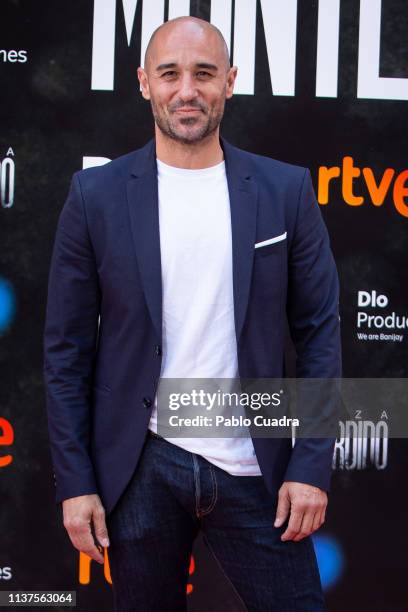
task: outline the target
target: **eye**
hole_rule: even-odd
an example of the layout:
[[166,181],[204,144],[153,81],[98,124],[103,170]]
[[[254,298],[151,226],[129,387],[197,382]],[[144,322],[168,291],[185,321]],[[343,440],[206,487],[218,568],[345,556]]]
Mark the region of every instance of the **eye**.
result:
[[211,74],[206,71],[198,71],[197,74],[197,76],[212,76]]
[[176,73],[176,71],[169,71],[171,70],[167,71],[160,76],[165,77],[171,77],[175,75]]

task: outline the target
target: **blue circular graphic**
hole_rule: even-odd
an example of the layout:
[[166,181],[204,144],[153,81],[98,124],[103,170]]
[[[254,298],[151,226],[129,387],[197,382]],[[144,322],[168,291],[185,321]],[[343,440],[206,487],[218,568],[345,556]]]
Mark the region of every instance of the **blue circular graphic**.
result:
[[5,279],[0,277],[0,335],[7,330],[13,320],[16,308],[16,303],[15,294],[12,286],[10,282]]
[[336,539],[332,536],[316,534],[312,536],[318,564],[323,589],[327,590],[336,584],[339,580],[343,572],[344,562],[344,556],[340,545]]

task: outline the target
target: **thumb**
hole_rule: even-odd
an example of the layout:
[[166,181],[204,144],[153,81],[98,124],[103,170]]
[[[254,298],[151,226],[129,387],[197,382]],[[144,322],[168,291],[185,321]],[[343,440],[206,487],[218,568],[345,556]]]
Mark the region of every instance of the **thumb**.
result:
[[274,524],[275,527],[280,527],[285,521],[289,513],[290,507],[290,499],[286,493],[279,495],[278,505],[277,508],[276,516]]
[[105,513],[103,508],[98,508],[93,514],[93,518],[95,535],[99,542],[103,547],[109,547],[109,539],[106,525],[105,520]]

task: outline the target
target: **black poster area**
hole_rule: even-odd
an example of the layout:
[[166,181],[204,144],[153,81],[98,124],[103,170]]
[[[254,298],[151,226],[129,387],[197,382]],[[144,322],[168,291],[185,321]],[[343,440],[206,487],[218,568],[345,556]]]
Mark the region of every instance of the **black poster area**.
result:
[[[0,557],[0,590],[77,590],[77,610],[112,610],[109,566],[100,567],[73,549],[63,528],[60,510],[55,508],[42,375],[42,342],[49,263],[57,219],[67,194],[71,174],[82,167],[84,157],[114,158],[143,145],[154,133],[149,104],[141,98],[135,71],[140,61],[142,2],[137,3],[132,34],[128,45],[122,1],[116,1],[114,90],[91,90],[94,4],[91,0],[68,2],[4,0],[0,9],[0,174],[1,196],[0,348],[2,377],[0,415],[1,538]],[[408,181],[406,148],[408,99],[358,98],[360,3],[349,0],[340,2],[337,95],[330,98],[315,95],[318,46],[318,1],[297,2],[295,95],[273,95],[263,17],[264,3],[256,3],[255,82],[254,95],[236,95],[227,104],[221,133],[238,147],[309,168],[329,232],[341,283],[341,312],[344,377],[404,378],[406,374],[408,335],[406,327],[398,330],[368,324],[369,316],[407,315],[406,251],[407,247]],[[326,523],[314,540],[329,611],[340,612],[352,602],[352,610],[399,612],[406,609],[405,579],[406,493],[402,486],[408,462],[406,440],[388,439],[373,453],[357,444],[348,458],[341,444],[335,458],[333,480]],[[201,540],[197,542],[190,568],[189,599],[191,611],[237,611],[243,608]],[[381,10],[379,77],[407,80],[408,7],[403,0],[383,0]],[[211,3],[191,1],[190,14],[210,19]],[[169,10],[169,2],[164,3],[165,16]]]

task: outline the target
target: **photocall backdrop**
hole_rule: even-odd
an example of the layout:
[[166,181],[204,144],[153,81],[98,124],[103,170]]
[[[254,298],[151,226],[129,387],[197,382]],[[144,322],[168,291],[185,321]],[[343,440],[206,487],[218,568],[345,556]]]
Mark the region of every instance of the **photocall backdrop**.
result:
[[[76,590],[79,611],[113,610],[108,558],[102,567],[74,549],[62,525],[61,509],[55,505],[53,475],[49,449],[42,372],[42,341],[49,267],[57,220],[66,197],[72,173],[80,168],[102,163],[142,146],[154,133],[149,103],[142,99],[136,73],[152,30],[167,19],[188,13],[211,21],[223,31],[234,63],[239,67],[235,96],[228,102],[221,128],[224,136],[238,147],[310,168],[320,206],[328,228],[341,282],[341,320],[345,377],[398,378],[406,377],[408,336],[407,265],[408,180],[407,147],[408,78],[408,6],[405,0],[219,0],[215,1],[157,0],[37,0],[2,0],[0,7],[0,217],[1,241],[0,300],[1,399],[0,408],[0,453],[1,505],[0,590],[37,589]],[[313,537],[328,606],[332,612],[345,610],[401,612],[408,609],[406,590],[407,560],[407,442],[387,437],[386,417],[379,415],[374,427],[382,420],[381,434],[366,445],[364,438],[338,439],[333,459],[333,482],[325,524]],[[198,540],[191,559],[188,598],[190,609],[198,612],[242,610],[216,562]],[[402,325],[385,325],[386,317],[398,317]],[[364,410],[355,420],[364,424]]]

